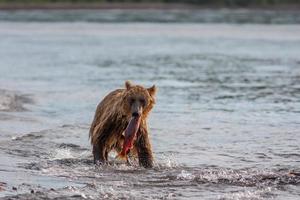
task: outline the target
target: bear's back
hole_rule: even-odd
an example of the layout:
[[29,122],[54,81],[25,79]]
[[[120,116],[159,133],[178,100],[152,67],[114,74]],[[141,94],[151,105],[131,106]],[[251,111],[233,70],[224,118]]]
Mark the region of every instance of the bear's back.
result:
[[103,121],[103,117],[104,119],[109,113],[113,112],[114,108],[114,106],[117,106],[118,102],[122,99],[122,95],[124,94],[125,89],[116,89],[105,96],[102,101],[98,104],[95,114],[94,119],[91,126],[90,131],[90,135],[91,137],[93,133],[95,128],[99,122]]

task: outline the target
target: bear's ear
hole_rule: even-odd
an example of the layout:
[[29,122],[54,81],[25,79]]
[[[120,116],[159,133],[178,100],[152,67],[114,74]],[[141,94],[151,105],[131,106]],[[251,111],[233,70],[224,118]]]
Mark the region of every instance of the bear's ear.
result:
[[125,86],[128,91],[133,85],[131,82],[132,81],[127,80],[125,83]]
[[153,85],[153,86],[147,89],[147,90],[150,95],[150,96],[154,97],[156,93],[157,89],[155,85]]

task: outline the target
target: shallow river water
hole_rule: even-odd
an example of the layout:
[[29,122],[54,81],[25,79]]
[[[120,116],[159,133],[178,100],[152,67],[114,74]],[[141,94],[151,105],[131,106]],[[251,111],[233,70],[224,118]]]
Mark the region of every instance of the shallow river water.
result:
[[[296,24],[284,25],[267,24],[205,23],[152,23],[132,22],[124,23],[64,22],[20,22],[1,20],[0,26],[0,199],[7,199],[165,199],[300,199],[300,193],[300,34],[300,26]],[[149,119],[155,162],[154,169],[144,169],[135,165],[128,166],[110,156],[110,166],[94,167],[88,136],[88,131],[97,104],[109,91],[123,87],[125,80],[131,80],[135,83],[150,86],[155,83],[158,88],[157,103]]]

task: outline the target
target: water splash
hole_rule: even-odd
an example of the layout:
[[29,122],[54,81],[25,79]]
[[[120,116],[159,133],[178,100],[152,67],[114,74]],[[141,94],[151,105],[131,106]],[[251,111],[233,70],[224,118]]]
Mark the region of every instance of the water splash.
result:
[[71,151],[70,149],[56,149],[52,154],[50,160],[58,160],[70,158],[75,158],[75,156]]
[[33,103],[33,100],[26,95],[22,95],[17,93],[18,92],[9,91],[1,89],[0,90],[0,111],[15,112],[26,111],[25,104],[29,104]]
[[177,175],[177,179],[182,180],[194,180],[195,178],[195,176],[191,173],[188,172],[184,170],[182,170],[180,174]]
[[164,169],[162,168],[168,168],[172,169],[173,168],[178,168],[176,167],[180,166],[175,156],[173,155],[175,154],[162,154],[161,156],[157,158],[158,159],[154,161],[156,162],[155,165],[158,168]]
[[229,193],[223,195],[219,195],[217,199],[222,200],[260,200],[268,198],[274,199],[272,198],[276,195],[272,195],[272,193],[276,190],[272,187],[264,187],[266,188],[253,189],[249,189],[242,191],[233,191]]

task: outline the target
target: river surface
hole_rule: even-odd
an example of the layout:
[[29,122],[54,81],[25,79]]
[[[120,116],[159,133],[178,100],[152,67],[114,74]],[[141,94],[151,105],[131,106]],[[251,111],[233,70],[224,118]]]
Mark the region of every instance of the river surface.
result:
[[[0,199],[187,199],[269,199],[292,200],[300,198],[300,35],[300,27],[296,22],[291,24],[253,23],[205,23],[187,22],[183,23],[133,22],[128,23],[76,21],[10,20],[1,18],[0,27]],[[112,153],[109,166],[94,166],[88,136],[88,132],[97,104],[111,90],[124,87],[125,79],[149,87],[155,84],[158,88],[157,103],[149,119],[149,123],[156,166],[152,169],[141,168],[134,162],[132,167],[116,160]],[[9,13],[13,20],[16,13]],[[10,15],[2,10],[2,15]]]

